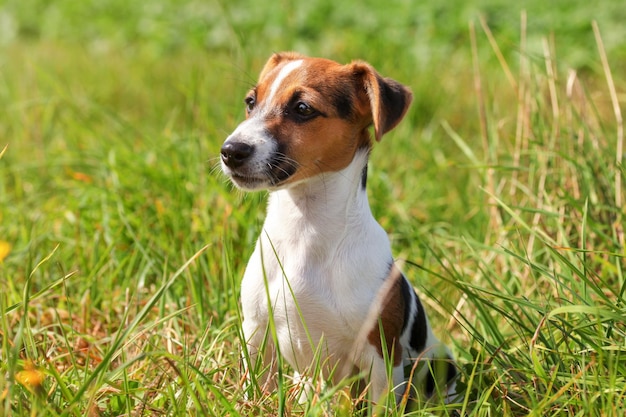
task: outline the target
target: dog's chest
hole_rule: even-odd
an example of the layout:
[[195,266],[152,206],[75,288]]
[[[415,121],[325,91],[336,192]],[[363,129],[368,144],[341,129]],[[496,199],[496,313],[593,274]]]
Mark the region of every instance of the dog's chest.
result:
[[333,354],[348,354],[356,334],[360,331],[375,297],[388,274],[392,259],[389,241],[386,233],[372,216],[364,189],[358,188],[366,154],[359,154],[359,158],[344,171],[325,175],[294,188],[271,193],[265,222],[254,252],[248,264],[242,284],[242,305],[246,327],[265,331],[272,316],[283,354],[286,349],[293,351],[292,366],[295,359],[308,360],[322,339]]
[[321,328],[339,327],[344,328],[354,322],[355,326],[367,313],[367,309],[375,292],[365,281],[360,286],[356,279],[364,273],[358,262],[352,262],[330,254],[315,253],[315,249],[303,250],[292,242],[271,242],[262,236],[251,259],[242,284],[242,302],[246,305],[253,305],[261,318],[269,316],[271,308],[277,326],[283,322],[291,327],[298,326],[305,320],[309,331]]
[[[362,227],[341,239],[318,236],[311,230],[302,230],[298,233],[284,234],[281,229],[270,229],[264,231],[251,258],[242,283],[242,303],[244,311],[244,319],[253,321],[260,327],[267,326],[270,314],[272,315],[282,352],[288,357],[293,355],[292,361],[310,361],[320,341],[324,340],[325,348],[336,356],[349,355],[356,334],[360,331],[374,299],[390,268],[391,255],[388,240],[383,230],[375,222],[369,227]],[[286,347],[291,352],[284,352]]]

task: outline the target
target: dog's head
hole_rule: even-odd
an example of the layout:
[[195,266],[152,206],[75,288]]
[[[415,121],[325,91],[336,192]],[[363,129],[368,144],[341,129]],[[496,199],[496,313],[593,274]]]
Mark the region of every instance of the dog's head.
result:
[[338,171],[349,165],[357,150],[373,146],[367,128],[373,124],[375,140],[379,141],[384,134],[396,126],[404,116],[412,100],[412,94],[408,88],[391,79],[382,77],[367,63],[359,61],[344,65],[326,59],[306,57],[295,53],[278,53],[270,58],[261,72],[258,84],[245,96],[246,118],[226,140],[221,149],[222,169],[238,187],[248,190],[280,188],[329,171]]

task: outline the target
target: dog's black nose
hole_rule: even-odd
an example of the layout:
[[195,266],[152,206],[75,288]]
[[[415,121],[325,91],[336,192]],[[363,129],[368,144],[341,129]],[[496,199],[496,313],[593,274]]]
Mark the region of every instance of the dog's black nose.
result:
[[234,141],[232,142],[227,141],[221,148],[221,158],[225,165],[231,168],[235,168],[239,167],[244,164],[247,159],[253,154],[254,150],[254,146],[246,143]]

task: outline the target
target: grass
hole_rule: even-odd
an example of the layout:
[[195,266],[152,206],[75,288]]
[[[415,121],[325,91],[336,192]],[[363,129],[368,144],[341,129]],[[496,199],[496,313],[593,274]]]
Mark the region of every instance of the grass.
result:
[[286,368],[277,393],[245,397],[240,359],[239,281],[263,219],[265,195],[235,192],[219,173],[217,156],[221,142],[243,116],[242,98],[271,51],[292,49],[345,61],[358,57],[369,61],[383,73],[410,85],[417,97],[406,119],[374,149],[368,182],[373,212],[392,238],[394,252],[426,302],[436,331],[453,349],[463,367],[464,403],[447,406],[434,404],[412,414],[452,415],[454,409],[470,416],[624,416],[626,409],[626,366],[623,123],[626,59],[623,9],[615,2],[557,2],[547,10],[540,1],[526,1],[525,12],[497,1],[434,3],[312,1],[298,6],[285,1],[278,8],[265,2],[126,1],[81,2],[28,0],[0,4],[0,411],[0,415],[352,415],[352,406],[344,391],[329,386],[304,406],[294,403],[296,393]]

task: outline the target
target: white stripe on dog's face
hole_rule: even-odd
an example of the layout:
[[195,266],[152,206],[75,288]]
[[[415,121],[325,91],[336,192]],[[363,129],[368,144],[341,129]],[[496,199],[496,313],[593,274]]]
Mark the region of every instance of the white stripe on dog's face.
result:
[[266,103],[271,103],[276,93],[287,76],[293,71],[302,65],[303,60],[296,60],[286,64],[280,71],[278,75],[275,79],[270,88],[270,90],[267,100],[266,98]]

